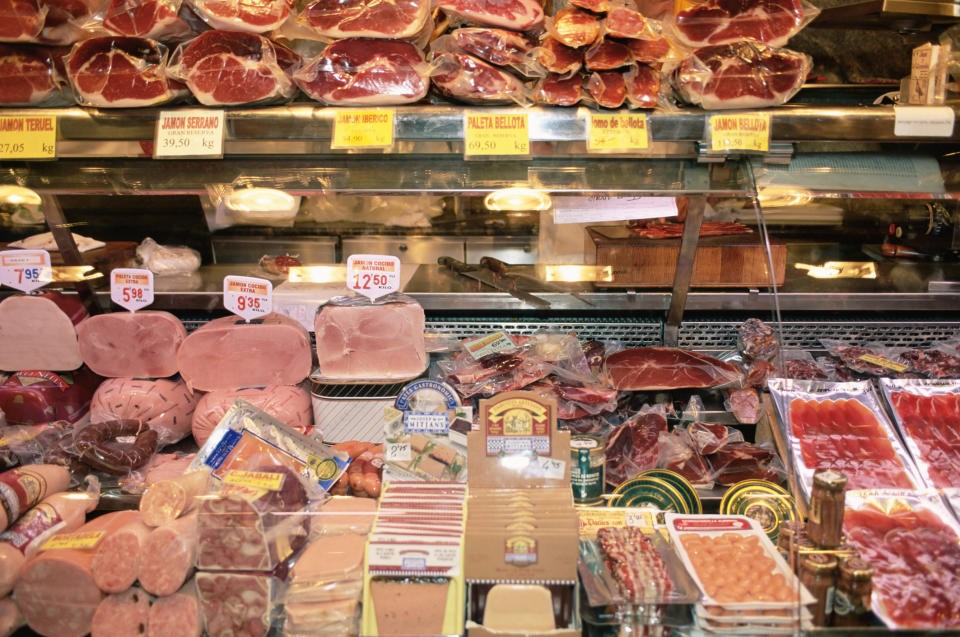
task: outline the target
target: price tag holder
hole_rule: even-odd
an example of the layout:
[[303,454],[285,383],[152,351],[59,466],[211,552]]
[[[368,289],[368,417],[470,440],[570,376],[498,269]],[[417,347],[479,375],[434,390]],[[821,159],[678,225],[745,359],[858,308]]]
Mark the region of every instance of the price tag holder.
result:
[[118,268],[111,271],[111,300],[118,305],[132,312],[136,311],[150,305],[154,300],[154,277],[151,271],[143,269]]
[[595,113],[591,112],[588,116],[588,122],[587,151],[592,152],[628,152],[646,150],[649,146],[649,139],[646,114],[640,113]]
[[273,287],[270,281],[262,278],[228,275],[223,279],[223,304],[226,309],[248,321],[262,317],[272,312],[272,295]]
[[894,106],[895,119],[894,134],[898,137],[948,137],[952,136],[955,123],[955,113],[952,107],[946,106]]
[[56,157],[56,149],[57,127],[55,116],[29,115],[31,116],[0,116],[0,159],[52,159]]
[[8,250],[0,252],[0,285],[5,285],[26,293],[32,292],[52,281],[52,271],[49,252],[45,250]]
[[557,196],[553,198],[554,224],[581,223],[591,223],[653,218],[668,218],[678,216],[676,197],[662,197],[589,195],[587,196]]
[[400,289],[400,276],[401,266],[400,261],[397,257],[382,255],[356,254],[349,257],[347,261],[347,286],[350,290],[374,300],[388,294],[396,292]]
[[221,158],[223,153],[225,126],[225,112],[221,110],[198,110],[161,111],[158,118],[154,143],[154,158],[169,158],[200,157]]
[[465,156],[525,156],[530,154],[529,125],[528,113],[522,112],[508,113],[468,113],[465,117],[464,124]]
[[388,109],[338,110],[335,115],[331,145],[331,149],[377,149],[393,147],[394,142],[395,123],[394,110]]
[[711,152],[719,153],[743,151],[764,153],[769,151],[770,145],[770,115],[766,113],[742,113],[738,114],[718,114],[709,116],[706,134],[709,140],[709,147]]

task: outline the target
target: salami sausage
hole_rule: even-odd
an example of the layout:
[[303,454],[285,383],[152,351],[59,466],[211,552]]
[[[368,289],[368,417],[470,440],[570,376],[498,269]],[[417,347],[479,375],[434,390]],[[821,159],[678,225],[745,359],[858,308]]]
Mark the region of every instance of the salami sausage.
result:
[[202,396],[192,417],[192,429],[194,438],[198,445],[203,445],[215,427],[239,397],[304,434],[309,434],[313,426],[313,411],[309,392],[298,386],[269,386],[261,388],[252,388],[237,390],[214,390]]
[[40,295],[7,297],[0,304],[0,371],[35,370],[68,371],[79,368],[82,364],[75,326],[88,316],[80,301],[72,297],[66,297],[56,291]]
[[200,637],[203,630],[199,604],[196,593],[195,583],[192,578],[175,594],[159,598],[155,600],[150,610],[147,637]]
[[57,465],[35,464],[15,468],[0,474],[0,530],[6,529],[29,509],[33,507],[48,495],[66,490],[70,481],[70,475],[66,468]]
[[201,572],[197,574],[196,581],[205,630],[213,637],[261,637],[266,635],[270,625],[270,616],[273,605],[273,577],[268,573],[247,573]]
[[[40,552],[23,566],[14,590],[14,597],[30,628],[44,637],[81,637],[90,632],[93,616],[102,599],[103,595],[93,579],[91,569],[94,553],[93,549],[54,549]],[[102,540],[114,534],[138,516],[136,511],[119,511],[104,514],[79,528],[76,533],[103,532]]]
[[132,587],[121,593],[107,596],[100,603],[93,616],[91,630],[91,637],[141,637],[146,634],[149,619],[150,603],[149,597],[144,591],[137,587]]
[[[75,432],[74,444],[81,461],[94,468],[116,475],[126,475],[131,471],[145,465],[157,450],[158,440],[158,432],[138,420],[116,420],[90,424]],[[128,445],[116,443],[115,439],[127,436],[135,436],[134,442]]]
[[142,546],[139,564],[139,578],[141,586],[150,593],[159,596],[170,595],[176,592],[191,575],[196,556],[198,534],[197,513],[193,513],[152,530]]
[[151,485],[140,500],[140,510],[144,523],[150,526],[156,527],[174,520],[183,514],[195,508],[199,501],[199,497],[207,492],[210,482],[210,473],[202,470],[188,473],[174,479],[162,480]]
[[107,377],[157,378],[172,376],[178,372],[177,351],[187,334],[185,327],[177,317],[167,312],[146,310],[134,313],[120,312],[92,316],[77,326],[80,353],[85,363],[97,374]]
[[107,593],[121,593],[133,585],[137,578],[141,547],[149,534],[150,530],[142,521],[140,517],[136,517],[121,529],[107,538],[102,539],[96,547],[91,568],[94,581],[101,590]]
[[189,390],[184,382],[178,379],[140,380],[129,378],[117,378],[104,381],[93,396],[90,410],[92,422],[130,419],[143,421],[159,433],[161,445],[172,444],[190,435],[192,414],[200,397]]

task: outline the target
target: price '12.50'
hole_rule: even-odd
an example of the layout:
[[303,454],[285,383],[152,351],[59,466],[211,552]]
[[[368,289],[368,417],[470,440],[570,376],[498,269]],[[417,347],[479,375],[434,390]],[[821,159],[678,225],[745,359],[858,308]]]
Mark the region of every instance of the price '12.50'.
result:
[[386,286],[388,282],[386,274],[374,274],[360,273],[353,276],[353,285],[354,289],[363,290],[369,290],[381,287]]

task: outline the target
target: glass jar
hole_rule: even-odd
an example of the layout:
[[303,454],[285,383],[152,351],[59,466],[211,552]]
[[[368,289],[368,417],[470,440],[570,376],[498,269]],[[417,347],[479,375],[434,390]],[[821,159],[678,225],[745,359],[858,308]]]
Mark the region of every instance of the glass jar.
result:
[[865,625],[868,621],[868,615],[870,611],[870,599],[872,591],[872,578],[874,570],[871,564],[859,558],[843,559],[840,565],[839,576],[833,602],[832,615],[832,626],[850,626]]
[[811,494],[810,508],[807,527],[808,537],[820,548],[831,549],[840,546],[843,540],[842,526],[845,503],[845,490],[847,479],[843,473],[829,469],[817,471],[813,477],[813,488]]
[[814,553],[803,557],[800,569],[800,580],[815,598],[815,602],[810,608],[813,616],[811,621],[818,626],[827,626],[832,608],[838,563],[836,558],[830,555],[821,553]]

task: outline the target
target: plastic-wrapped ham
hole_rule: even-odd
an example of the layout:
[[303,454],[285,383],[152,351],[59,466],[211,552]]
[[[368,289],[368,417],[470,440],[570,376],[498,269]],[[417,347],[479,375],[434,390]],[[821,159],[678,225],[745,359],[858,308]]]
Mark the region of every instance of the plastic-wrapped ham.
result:
[[26,42],[53,45],[68,45],[89,34],[83,30],[84,24],[99,7],[99,0],[4,0],[0,5],[0,42]]
[[22,371],[12,374],[0,387],[0,407],[10,425],[30,425],[61,420],[73,423],[84,417],[90,409],[92,397],[102,379],[83,366],[74,372]]
[[0,44],[0,106],[29,106],[52,105],[68,101],[61,90],[67,84],[57,67],[56,50],[37,46]]
[[534,93],[534,99],[537,103],[567,106],[577,105],[582,96],[582,79],[579,75],[575,74],[568,78],[552,73],[539,82]]
[[73,370],[82,365],[75,326],[88,316],[87,311],[76,297],[68,297],[56,292],[48,292],[40,295],[12,296],[0,301],[0,370],[13,371],[33,369],[58,371]]
[[296,72],[293,77],[299,87],[311,98],[329,105],[389,105],[413,103],[425,97],[429,88],[429,69],[420,50],[408,42],[353,38],[337,41],[327,46],[322,53]]
[[290,17],[294,3],[290,0],[189,0],[190,7],[205,21],[215,29],[227,29],[255,33],[263,33],[275,30]]
[[305,379],[310,372],[312,358],[308,333],[296,320],[277,313],[272,313],[248,323],[236,316],[224,317],[210,321],[186,337],[179,350],[178,357],[181,375],[190,388],[205,391],[274,385],[297,385]]
[[201,447],[230,407],[239,397],[302,433],[308,435],[313,427],[313,416],[310,393],[299,386],[270,386],[261,388],[252,388],[237,390],[218,390],[207,393],[201,398],[193,415],[192,428],[194,438]]
[[446,14],[461,22],[499,27],[519,31],[523,31],[539,27],[543,23],[544,17],[543,9],[537,0],[438,0],[437,5]]
[[412,39],[422,32],[429,17],[431,3],[426,0],[397,0],[386,2],[379,0],[315,0],[308,4],[299,17],[299,21],[313,29],[319,37],[334,39],[360,37],[387,39]]
[[819,13],[819,9],[801,0],[706,0],[676,13],[672,23],[673,31],[678,40],[688,47],[729,44],[748,39],[774,46],[782,46],[805,25]]
[[605,360],[604,369],[614,388],[623,391],[649,391],[670,389],[718,387],[734,384],[742,379],[742,373],[731,364],[709,356],[685,350],[661,347],[644,347],[622,350],[610,355]]
[[127,378],[117,378],[104,381],[94,395],[91,407],[91,420],[96,423],[118,420],[139,420],[158,432],[161,446],[174,443],[190,435],[192,416],[200,397],[189,391],[185,383],[178,379],[142,380]]
[[433,59],[432,81],[439,92],[448,97],[468,103],[488,104],[516,102],[522,104],[526,101],[524,86],[517,77],[506,71],[491,65],[473,56],[459,53],[442,53]]
[[196,20],[185,6],[181,6],[181,0],[111,0],[103,15],[103,27],[112,34],[126,36],[149,38],[165,42],[180,41],[194,34],[194,30],[188,19]]
[[414,378],[423,373],[428,364],[423,333],[425,321],[423,308],[412,298],[401,295],[390,295],[373,304],[364,297],[340,297],[333,299],[320,308],[315,318],[316,349],[319,365],[315,378],[321,382],[351,382],[362,383],[395,382]]
[[175,375],[178,371],[177,352],[187,333],[181,321],[171,313],[156,311],[141,311],[136,313],[120,312],[92,316],[77,327],[81,355],[88,366],[99,375],[109,377],[158,378]]

